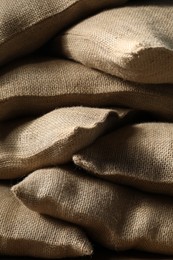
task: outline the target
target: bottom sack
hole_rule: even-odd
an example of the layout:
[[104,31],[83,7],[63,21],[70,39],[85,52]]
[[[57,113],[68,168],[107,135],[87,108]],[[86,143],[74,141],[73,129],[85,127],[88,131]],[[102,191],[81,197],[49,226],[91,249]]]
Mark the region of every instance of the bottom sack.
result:
[[91,239],[96,241],[108,248],[115,250],[139,249],[158,253],[173,254],[173,201],[171,197],[161,195],[149,194],[130,188],[115,184],[90,176],[85,175],[84,173],[71,168],[55,168],[38,170],[32,173],[21,182],[13,187],[12,190],[16,195],[26,206],[35,211],[49,215],[70,222],[74,223],[84,228],[88,233]]
[[21,203],[19,201],[10,190],[10,186],[5,185],[1,184],[0,187],[0,255],[24,256],[28,256],[48,258],[55,258],[72,257],[88,255],[92,254],[92,248],[86,236],[79,228],[61,221],[53,219],[48,217],[44,217],[32,211],[27,208]]

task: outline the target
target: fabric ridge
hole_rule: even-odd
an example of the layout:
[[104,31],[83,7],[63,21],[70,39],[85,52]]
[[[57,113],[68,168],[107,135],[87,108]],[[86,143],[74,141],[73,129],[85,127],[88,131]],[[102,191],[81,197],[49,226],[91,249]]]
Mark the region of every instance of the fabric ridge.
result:
[[0,179],[12,179],[24,176],[37,169],[48,166],[67,163],[71,161],[74,153],[87,146],[100,136],[114,128],[116,128],[123,118],[128,119],[128,113],[131,121],[133,118],[133,114],[131,117],[131,111],[125,110],[115,110],[80,107],[67,107],[65,108],[58,109],[35,119],[24,119],[12,121],[1,124],[0,155]]

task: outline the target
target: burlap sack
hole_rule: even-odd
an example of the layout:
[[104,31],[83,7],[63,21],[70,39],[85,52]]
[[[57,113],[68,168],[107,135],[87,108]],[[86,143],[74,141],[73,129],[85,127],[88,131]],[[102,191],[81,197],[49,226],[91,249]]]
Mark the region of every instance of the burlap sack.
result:
[[15,2],[8,0],[1,0],[0,5],[0,21],[1,25],[0,30],[0,65],[1,65],[14,58],[21,55],[32,52],[43,44],[55,34],[67,26],[74,23],[78,19],[89,15],[97,10],[102,8],[115,6],[126,2],[128,0],[62,0],[34,0],[36,1],[28,0],[15,0]]
[[68,168],[47,168],[49,169],[38,170],[27,177],[23,181],[12,188],[13,191],[16,195],[26,206],[35,211],[42,213],[74,223],[84,228],[92,239],[100,243],[104,246],[114,250],[124,250],[132,248],[161,253],[169,254],[173,254],[173,238],[172,234],[173,230],[173,203],[172,198],[162,196],[145,194],[134,189],[126,188],[122,186],[113,184],[96,178],[85,176],[85,174],[76,170],[71,170]]
[[125,110],[121,110],[102,109],[82,107],[72,107],[68,108],[61,108],[53,111],[37,119],[28,119],[16,121],[12,121],[2,124],[1,125],[0,148],[0,179],[10,179],[19,177],[39,168],[65,163],[72,160],[72,155],[81,149],[93,143],[96,138],[113,129],[121,124],[121,120],[124,121],[133,120],[133,111]]
[[163,117],[164,119],[173,121],[173,89],[171,85],[141,85],[124,81],[106,74],[87,68],[84,66],[74,62],[63,60],[44,58],[28,58],[12,64],[1,70],[0,81],[0,120],[2,120],[21,115],[36,115],[50,111],[58,107],[65,106],[74,106],[78,105],[102,107],[103,106],[122,106],[149,111]]
[[61,221],[46,217],[44,217],[30,210],[23,205],[14,195],[10,190],[9,186],[1,184],[0,189],[0,255],[27,256],[41,257],[48,258],[53,258],[72,257],[79,256],[88,255],[92,254],[92,247],[89,242],[85,235],[79,228]]
[[172,71],[173,63],[173,50],[171,42],[173,41],[173,25],[171,21],[173,20],[173,5],[172,0],[163,1],[163,0],[141,0],[137,1],[130,1],[127,6],[102,12],[81,22],[57,37],[49,47],[54,54],[62,54],[69,58],[73,59],[82,63],[89,67],[95,68],[127,80],[144,83],[173,83],[173,75]]
[[173,124],[165,123],[143,123],[145,124],[133,125],[124,127],[105,136],[97,140],[94,144],[73,156],[74,163],[91,173],[100,177],[114,182],[133,186],[140,189],[152,192],[169,194],[173,195],[173,163],[172,165],[173,157],[172,149],[173,131]]

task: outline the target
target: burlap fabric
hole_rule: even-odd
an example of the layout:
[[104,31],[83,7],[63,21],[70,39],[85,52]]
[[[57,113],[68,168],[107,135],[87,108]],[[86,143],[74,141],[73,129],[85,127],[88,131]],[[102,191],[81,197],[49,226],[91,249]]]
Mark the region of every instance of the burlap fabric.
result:
[[172,234],[173,226],[173,203],[172,198],[162,196],[145,194],[134,189],[126,188],[120,185],[116,185],[84,174],[83,172],[67,168],[47,168],[49,169],[38,170],[27,177],[23,181],[12,188],[13,191],[19,199],[21,199],[26,206],[35,211],[46,214],[77,224],[85,229],[92,239],[109,248],[115,250],[124,250],[132,248],[161,253],[173,254],[173,238]]
[[143,123],[145,124],[130,125],[113,132],[97,140],[94,144],[75,155],[73,157],[75,164],[97,176],[117,183],[128,185],[144,190],[157,193],[163,193],[173,195],[173,178],[172,174],[173,170],[173,166],[172,162],[173,158],[172,148],[173,132],[173,125],[168,123]]
[[112,106],[124,106],[136,109],[145,110],[153,113],[167,120],[173,121],[173,89],[171,85],[148,85],[132,83],[105,74],[71,61],[47,58],[31,57],[11,64],[8,66],[1,69],[0,84],[0,120],[8,119],[13,117],[31,115],[38,115],[52,110],[58,107],[67,106],[74,106],[79,105],[99,107]]
[[72,225],[49,217],[45,217],[38,214],[30,210],[21,203],[14,195],[10,190],[10,186],[4,184],[0,184],[0,255],[25,256],[29,256],[49,258],[53,258],[74,257],[88,255],[92,254],[92,247],[90,243],[85,235],[79,228]]
[[126,0],[62,0],[41,0],[43,1],[37,0],[34,1],[30,0],[15,0],[15,2],[8,0],[1,0],[0,5],[0,65],[5,63],[16,57],[32,52],[41,46],[47,41],[54,35],[67,26],[71,25],[80,18],[87,16],[96,11],[103,8],[115,6],[126,2]]
[[104,11],[81,22],[57,37],[50,46],[53,53],[57,54],[62,54],[66,56],[82,63],[89,67],[95,68],[127,80],[144,83],[173,83],[173,76],[172,72],[173,62],[173,49],[171,43],[173,39],[173,24],[169,21],[173,21],[173,11],[172,0],[165,1],[159,0],[153,0],[149,1],[145,0],[135,1],[135,0],[122,7]]
[[72,161],[73,154],[91,144],[95,141],[96,138],[106,133],[122,124],[121,120],[126,121],[133,120],[133,111],[127,110],[121,110],[102,109],[83,107],[71,107],[69,108],[61,108],[53,111],[41,117],[34,119],[25,119],[6,122],[1,125],[0,150],[0,179],[11,179],[19,177],[29,173],[32,171],[43,167],[60,164]]
[[[2,0],[0,4],[0,195],[0,255],[27,256],[46,258],[58,258],[91,255],[93,250],[91,243],[97,243],[116,251],[134,249],[167,254],[173,254],[173,214],[172,147],[173,133],[172,124],[167,122],[173,122],[173,81],[172,28],[173,8],[172,1],[122,0],[34,0],[18,0],[14,1]],[[33,53],[33,56],[21,57]],[[129,4],[117,7],[127,2]]]

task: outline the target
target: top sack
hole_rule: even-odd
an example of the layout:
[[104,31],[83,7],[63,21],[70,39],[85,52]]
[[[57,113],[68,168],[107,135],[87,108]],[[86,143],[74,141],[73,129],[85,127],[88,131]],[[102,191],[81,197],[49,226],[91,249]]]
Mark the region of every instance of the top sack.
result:
[[57,0],[14,0],[16,1],[8,0],[1,0],[0,3],[0,65],[4,64],[14,58],[31,52],[37,49],[54,35],[62,29],[70,25],[82,17],[87,16],[99,9],[109,7],[115,6],[124,3],[128,0]]
[[138,1],[129,1],[129,4],[123,7],[113,9],[102,12],[79,23],[68,30],[63,35],[57,37],[51,45],[51,50],[55,53],[61,54],[80,62],[87,66],[92,67],[127,80],[142,83],[173,83],[173,0],[153,0],[149,1],[145,0]]

